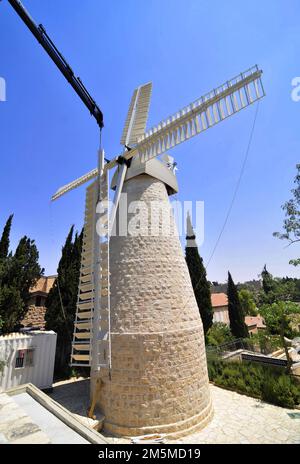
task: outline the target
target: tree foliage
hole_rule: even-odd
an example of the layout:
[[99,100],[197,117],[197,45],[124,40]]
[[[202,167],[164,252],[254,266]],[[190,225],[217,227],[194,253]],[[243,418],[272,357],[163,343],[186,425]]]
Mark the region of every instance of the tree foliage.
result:
[[265,294],[269,294],[274,288],[274,283],[272,273],[271,275],[267,269],[266,264],[265,264],[261,274],[262,280],[263,292],[264,290]]
[[227,292],[228,298],[228,311],[230,323],[230,329],[233,336],[237,338],[246,338],[249,336],[248,329],[244,321],[244,314],[239,298],[238,292],[231,275],[228,271],[228,288]]
[[222,388],[226,388],[261,399],[264,401],[283,407],[293,408],[299,404],[300,400],[300,389],[299,382],[291,376],[286,374],[282,369],[256,363],[243,361],[242,363],[235,361],[227,362],[221,359],[213,359],[208,358],[208,367],[209,379]]
[[80,263],[82,240],[82,232],[79,236],[76,232],[73,240],[74,230],[74,226],[72,226],[69,232],[62,250],[62,254],[58,267],[58,274],[53,286],[50,291],[46,301],[46,312],[45,317],[47,330],[54,330],[57,334],[57,344],[55,370],[57,374],[63,374],[67,372],[70,360],[71,346],[76,308],[80,268]]
[[293,330],[291,324],[291,316],[296,314],[300,314],[300,306],[296,303],[288,301],[278,301],[271,304],[262,306],[260,311],[265,321],[267,326],[268,332],[275,336],[279,336],[279,346],[283,347],[285,351],[285,356],[287,360],[287,371],[289,374],[292,363],[292,361],[290,358],[287,343],[285,337],[292,338],[294,337]]
[[278,301],[271,304],[265,304],[260,307],[260,313],[263,317],[265,321],[268,330],[270,334],[277,335],[281,333],[283,325],[284,334],[283,335],[288,338],[293,337],[293,333],[292,329],[290,325],[290,319],[292,315],[296,314],[300,314],[300,306],[296,303],[288,301]]
[[0,241],[0,261],[4,260],[7,258],[9,251],[10,237],[10,233],[13,216],[14,215],[10,215],[4,227],[2,235]]
[[187,245],[185,251],[187,264],[195,296],[203,324],[204,334],[206,335],[212,325],[213,319],[213,312],[211,300],[210,285],[208,281],[207,282],[206,270],[203,263],[203,260],[200,255],[196,244],[194,232],[191,225],[189,215],[186,221],[188,221],[187,234],[186,238],[187,240]]
[[33,240],[25,236],[20,240],[14,254],[9,252],[10,232],[12,221],[12,214],[6,222],[0,242],[1,246],[0,269],[0,317],[2,321],[2,331],[5,333],[11,332],[17,329],[27,310],[27,305],[30,294],[29,290],[33,286],[44,271],[40,266],[38,261],[39,255],[37,248]]
[[[291,191],[293,196],[291,199],[282,205],[282,208],[285,213],[285,218],[283,224],[283,228],[284,232],[274,232],[273,235],[277,238],[288,241],[290,245],[297,242],[300,243],[300,164],[297,164],[296,167],[297,171],[296,176],[294,180],[296,187]],[[296,266],[300,264],[300,258],[290,260],[290,263]]]
[[230,329],[227,324],[220,322],[215,322],[208,331],[207,334],[207,344],[209,345],[216,346],[233,341],[234,338],[231,333]]
[[243,311],[245,316],[249,315],[250,316],[256,316],[258,312],[255,301],[253,295],[249,290],[245,289],[238,290],[238,294],[241,305]]
[[300,279],[286,277],[284,278],[274,278],[271,273],[267,270],[265,265],[261,274],[262,280],[263,291],[259,293],[258,298],[258,302],[260,306],[264,304],[271,304],[277,301],[300,301]]

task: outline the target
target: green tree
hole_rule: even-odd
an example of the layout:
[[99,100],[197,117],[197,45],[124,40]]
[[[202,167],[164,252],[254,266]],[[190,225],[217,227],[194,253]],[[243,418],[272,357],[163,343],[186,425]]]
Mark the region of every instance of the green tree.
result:
[[24,316],[27,310],[27,304],[30,296],[29,289],[33,286],[44,271],[40,266],[38,261],[39,255],[37,248],[34,241],[25,236],[20,241],[13,256],[12,253],[3,260],[1,265],[0,286],[0,315],[3,321],[3,325],[2,329],[5,333],[13,331],[17,329],[20,322]]
[[271,304],[265,304],[260,307],[260,313],[264,319],[269,333],[273,335],[279,335],[282,331],[282,319],[284,318],[285,325],[284,326],[284,336],[289,337],[287,338],[293,337],[293,331],[290,325],[290,319],[291,315],[296,314],[300,314],[300,309],[299,304],[288,301],[278,301]]
[[0,316],[2,323],[1,329],[3,333],[8,333],[12,332],[16,329],[18,324],[22,318],[24,311],[25,306],[23,301],[20,295],[20,291],[13,286],[5,285],[1,287],[0,294]]
[[290,324],[291,320],[291,316],[295,314],[300,314],[300,308],[298,304],[293,302],[285,301],[279,301],[272,304],[268,304],[261,307],[260,311],[266,323],[268,331],[273,335],[279,335],[279,346],[284,348],[287,361],[287,370],[289,373],[292,363],[292,362],[289,356],[288,347],[285,337],[293,337],[293,332],[292,328]]
[[300,293],[299,295],[300,283],[299,279],[283,278],[274,278],[266,268],[265,265],[261,274],[262,277],[263,291],[260,292],[258,296],[258,301],[259,305],[267,304],[271,304],[277,301],[283,300],[286,301],[299,301]]
[[14,215],[10,215],[4,227],[2,235],[0,241],[0,260],[3,260],[7,258],[9,250],[10,238],[10,233],[13,216]]
[[273,291],[274,289],[274,282],[273,277],[267,269],[265,264],[263,269],[261,273],[263,290],[264,290],[265,294],[267,294]]
[[83,234],[76,234],[73,241],[74,229],[73,225],[69,232],[62,250],[62,254],[58,267],[58,274],[53,286],[49,293],[46,302],[46,312],[45,317],[47,330],[54,330],[57,334],[57,343],[55,369],[57,375],[68,373],[69,367],[72,338],[76,308],[80,268],[80,260]]
[[[293,195],[292,199],[291,199],[282,205],[282,208],[285,213],[285,217],[283,225],[284,233],[274,232],[273,235],[278,238],[289,242],[289,245],[300,242],[300,164],[297,164],[296,167],[297,171],[296,176],[294,180],[296,187],[291,191]],[[289,262],[295,266],[300,265],[300,257]]]
[[38,261],[39,259],[39,253],[35,244],[35,242],[26,236],[21,238],[14,254],[9,262],[7,274],[4,282],[19,289],[21,297],[25,305],[26,305],[30,297],[30,288],[34,286],[37,281],[45,271],[41,268]]
[[215,346],[223,344],[231,341],[234,339],[227,324],[221,322],[217,322],[212,324],[211,328],[208,330],[207,335],[207,344]]
[[239,298],[238,292],[236,286],[233,281],[231,274],[228,271],[228,288],[227,292],[228,298],[228,310],[230,323],[230,327],[232,335],[237,338],[245,338],[249,337],[248,329],[244,321],[244,315]]
[[238,293],[239,299],[245,316],[248,315],[252,316],[256,316],[258,312],[257,309],[254,299],[253,295],[249,290],[245,289],[242,289],[238,291]]
[[186,237],[187,243],[185,250],[186,260],[195,296],[203,324],[204,334],[206,335],[213,322],[213,312],[211,300],[210,286],[206,276],[206,270],[203,263],[203,260],[200,255],[198,249],[196,242],[196,238],[193,230],[189,214],[187,215],[187,233]]

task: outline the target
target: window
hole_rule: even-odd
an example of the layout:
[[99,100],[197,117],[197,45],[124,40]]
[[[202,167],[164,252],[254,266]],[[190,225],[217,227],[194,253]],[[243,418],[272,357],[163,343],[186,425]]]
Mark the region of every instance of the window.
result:
[[34,349],[29,349],[27,350],[26,351],[26,357],[25,364],[28,368],[29,367],[33,366],[34,362]]
[[15,364],[15,368],[17,368],[30,367],[34,365],[34,349],[30,348],[31,349],[26,349],[18,350],[17,352]]
[[25,350],[18,350],[17,352],[15,366],[16,368],[20,368],[24,367],[24,364]]

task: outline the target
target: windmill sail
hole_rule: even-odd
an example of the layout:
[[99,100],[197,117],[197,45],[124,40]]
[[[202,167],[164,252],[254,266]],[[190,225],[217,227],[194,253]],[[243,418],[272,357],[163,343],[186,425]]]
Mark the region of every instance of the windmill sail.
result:
[[53,201],[57,199],[66,193],[82,185],[92,179],[96,177],[98,173],[98,169],[96,168],[91,171],[77,179],[69,183],[58,189],[55,193],[51,198],[52,202]]
[[256,66],[239,75],[210,92],[151,129],[140,137],[135,148],[140,156],[142,163],[161,154],[175,146],[202,132],[232,115],[260,99],[265,95],[261,80],[261,76],[262,72]]
[[152,83],[150,82],[138,87],[134,92],[132,96],[120,143],[123,145],[133,145],[137,143],[139,137],[141,137],[144,133],[147,121],[150,102],[151,93],[152,89]]
[[[138,87],[134,92],[122,136],[121,143],[125,145],[136,144],[132,150],[123,152],[122,156],[127,160],[138,155],[143,163],[169,150],[175,146],[204,131],[252,104],[265,96],[261,79],[262,71],[255,66],[225,83],[179,111],[145,133],[144,130],[146,123],[152,85],[151,83]],[[98,170],[96,168],[78,179],[62,187],[51,197],[55,200],[64,194],[97,176]],[[114,168],[117,164],[118,155],[104,166],[104,171]]]

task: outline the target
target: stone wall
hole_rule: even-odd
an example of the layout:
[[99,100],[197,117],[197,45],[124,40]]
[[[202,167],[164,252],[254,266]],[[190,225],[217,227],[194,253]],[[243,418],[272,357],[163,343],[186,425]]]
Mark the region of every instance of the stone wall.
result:
[[46,308],[42,306],[36,307],[38,306],[30,305],[27,312],[21,323],[25,327],[34,327],[38,326],[41,330],[45,329],[45,316]]

